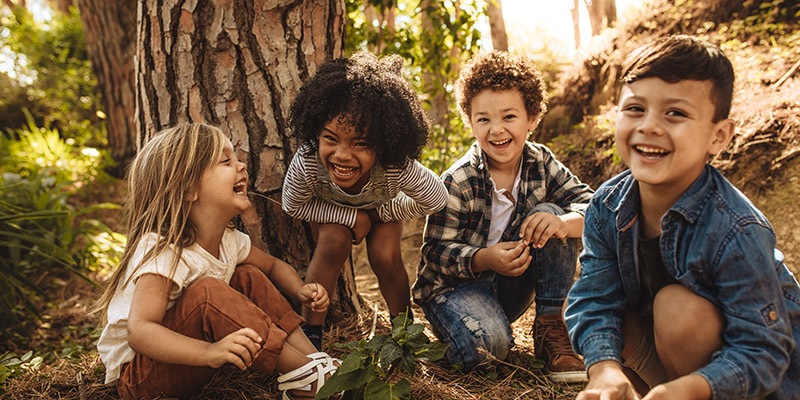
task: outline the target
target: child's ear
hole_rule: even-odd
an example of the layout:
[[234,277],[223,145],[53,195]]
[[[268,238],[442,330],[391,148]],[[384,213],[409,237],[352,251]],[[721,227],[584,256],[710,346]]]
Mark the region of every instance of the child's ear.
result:
[[529,117],[529,125],[528,130],[529,132],[533,132],[537,127],[540,121],[539,114],[536,115],[530,116]]
[[714,155],[726,147],[732,138],[735,130],[735,122],[731,119],[725,119],[718,122],[714,125],[713,139],[707,153]]
[[198,198],[198,194],[196,190],[192,190],[187,193],[186,200],[189,202],[193,202],[197,200]]

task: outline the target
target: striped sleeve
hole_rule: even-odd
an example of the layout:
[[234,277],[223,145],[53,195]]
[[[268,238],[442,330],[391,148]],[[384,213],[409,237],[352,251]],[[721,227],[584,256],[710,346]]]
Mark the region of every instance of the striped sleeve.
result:
[[403,169],[390,169],[386,171],[387,179],[391,182],[396,182],[399,193],[394,198],[378,207],[377,212],[382,221],[386,222],[403,220],[431,214],[442,209],[447,203],[447,190],[439,177],[429,169],[417,161],[412,161]]
[[301,147],[295,155],[290,165],[285,178],[282,193],[282,207],[285,212],[294,218],[306,221],[324,224],[331,223],[339,224],[354,228],[357,214],[357,209],[342,206],[322,200],[313,195],[313,187],[316,183],[318,176],[316,160],[313,152],[308,152],[306,147]]

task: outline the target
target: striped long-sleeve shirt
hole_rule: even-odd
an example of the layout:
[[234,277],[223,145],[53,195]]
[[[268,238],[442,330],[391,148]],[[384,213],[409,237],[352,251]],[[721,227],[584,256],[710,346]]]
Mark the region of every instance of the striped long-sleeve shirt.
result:
[[[413,288],[414,301],[422,305],[432,300],[435,296],[452,290],[461,282],[477,278],[470,267],[473,254],[487,245],[491,216],[491,201],[492,185],[484,154],[476,142],[464,156],[443,173],[442,177],[448,192],[448,200],[445,208],[428,217],[424,233],[421,260],[417,270],[417,279]],[[510,241],[538,203],[551,202],[570,212],[577,212],[583,215],[593,194],[589,186],[579,181],[564,165],[560,163],[545,145],[528,142],[524,150],[519,193],[512,218],[501,237],[501,241]]]
[[282,194],[282,209],[294,218],[317,223],[335,223],[354,228],[358,206],[348,206],[325,200],[317,195],[323,185],[336,192],[339,196],[353,196],[354,204],[358,204],[358,196],[378,190],[386,191],[388,201],[379,204],[376,210],[381,221],[388,222],[414,218],[435,212],[443,208],[447,199],[447,191],[437,175],[417,161],[409,162],[405,168],[385,168],[383,182],[368,181],[360,194],[348,195],[339,187],[332,182],[319,180],[317,152],[311,151],[309,146],[303,145],[295,154],[285,178]]

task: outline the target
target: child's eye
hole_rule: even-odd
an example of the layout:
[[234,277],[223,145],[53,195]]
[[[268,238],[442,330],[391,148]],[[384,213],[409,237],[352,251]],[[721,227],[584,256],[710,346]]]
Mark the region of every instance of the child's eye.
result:
[[362,148],[368,148],[368,146],[367,142],[364,141],[363,141],[356,142],[355,146]]
[[516,118],[516,115],[512,114],[510,114],[503,117],[507,120],[510,120]]
[[684,117],[688,115],[684,112],[679,110],[669,110],[667,113],[668,116],[677,116]]
[[632,106],[627,106],[623,108],[623,111],[636,112],[643,112],[644,110],[643,108],[637,105],[630,105]]
[[478,118],[477,122],[482,123],[488,122],[488,118]]
[[332,136],[330,135],[322,135],[322,138],[327,141],[334,142],[337,140]]

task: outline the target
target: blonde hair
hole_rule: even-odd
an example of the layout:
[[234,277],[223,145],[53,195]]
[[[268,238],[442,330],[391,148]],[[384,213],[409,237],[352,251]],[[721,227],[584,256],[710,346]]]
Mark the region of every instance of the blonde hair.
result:
[[[224,133],[217,128],[202,124],[186,124],[163,130],[144,145],[130,165],[127,176],[128,184],[128,198],[124,205],[128,241],[118,268],[113,274],[105,291],[99,300],[93,313],[102,311],[104,324],[109,304],[120,284],[128,268],[138,268],[146,262],[161,255],[171,244],[177,249],[170,274],[174,274],[182,250],[195,242],[195,229],[188,217],[192,203],[189,199],[198,186],[203,172],[215,163],[221,156],[224,144]],[[152,232],[160,235],[156,246],[146,253],[141,262],[136,265],[130,265],[131,258],[142,238]]]

